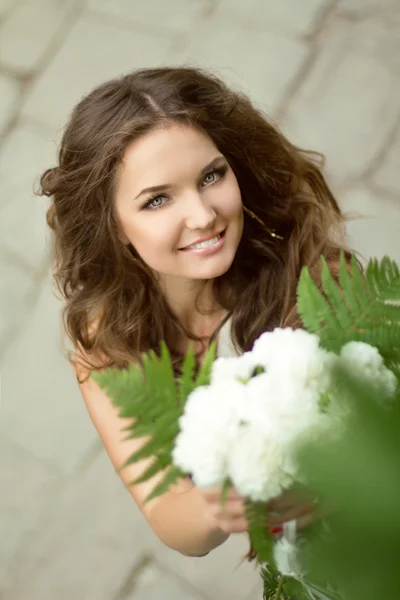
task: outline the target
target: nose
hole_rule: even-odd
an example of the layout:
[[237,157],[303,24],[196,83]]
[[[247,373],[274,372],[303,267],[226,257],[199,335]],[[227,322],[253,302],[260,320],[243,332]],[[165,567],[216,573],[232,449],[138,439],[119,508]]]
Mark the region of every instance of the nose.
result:
[[197,229],[202,230],[207,230],[213,227],[217,216],[215,210],[201,198],[200,194],[196,194],[187,200],[187,207],[186,228],[193,230]]

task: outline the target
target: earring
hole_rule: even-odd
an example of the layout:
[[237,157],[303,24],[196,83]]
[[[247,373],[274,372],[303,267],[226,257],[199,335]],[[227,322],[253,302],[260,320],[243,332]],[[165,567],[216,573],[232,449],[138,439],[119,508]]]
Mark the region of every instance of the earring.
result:
[[261,219],[260,217],[259,217],[252,211],[245,206],[243,204],[243,210],[253,219],[257,220],[257,221],[265,231],[269,232],[268,233],[271,237],[283,240],[285,239],[280,235],[276,234],[275,229],[269,229]]

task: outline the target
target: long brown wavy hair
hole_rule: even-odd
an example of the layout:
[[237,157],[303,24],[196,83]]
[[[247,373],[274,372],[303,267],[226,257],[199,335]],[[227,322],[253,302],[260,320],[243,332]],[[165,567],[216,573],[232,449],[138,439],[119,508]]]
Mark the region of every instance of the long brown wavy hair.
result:
[[[337,273],[340,250],[344,249],[347,260],[351,252],[344,243],[344,217],[322,174],[321,155],[296,148],[244,94],[231,90],[217,76],[197,68],[174,67],[142,69],[102,84],[81,100],[73,111],[62,138],[57,165],[41,175],[39,194],[53,197],[53,202],[47,212],[47,221],[53,232],[53,276],[65,302],[62,315],[65,329],[75,348],[81,346],[85,352],[86,373],[112,366],[122,369],[133,363],[141,363],[141,353],[152,349],[158,353],[161,340],[165,340],[173,359],[175,372],[179,373],[183,355],[175,349],[177,340],[183,334],[190,339],[204,341],[185,329],[169,308],[152,273],[132,246],[123,245],[118,235],[114,209],[114,188],[117,172],[128,144],[153,129],[174,123],[182,123],[196,128],[207,135],[226,158],[234,172],[241,191],[243,204],[269,228],[276,231],[283,239],[269,235],[259,221],[244,214],[243,236],[231,267],[212,283],[217,303],[232,317],[232,338],[237,350],[248,351],[262,332],[278,327],[301,327],[296,307],[296,288],[302,267],[307,265],[315,282],[320,286],[320,256],[324,255],[333,272]],[[222,322],[211,338],[218,334]]]

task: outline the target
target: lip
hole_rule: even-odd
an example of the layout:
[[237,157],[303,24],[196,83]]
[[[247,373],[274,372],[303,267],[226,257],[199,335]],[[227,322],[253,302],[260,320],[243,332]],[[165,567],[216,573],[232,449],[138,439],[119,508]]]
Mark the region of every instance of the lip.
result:
[[[206,247],[197,249],[182,249],[181,251],[189,254],[200,256],[206,256],[213,255],[219,252],[223,247],[225,243],[225,230],[222,230],[220,239],[216,243],[211,246]],[[214,235],[219,235],[218,233]]]
[[197,240],[189,244],[185,247],[180,248],[179,250],[187,250],[189,246],[190,246],[201,243],[205,241],[207,241],[217,236],[222,234],[225,230],[226,229],[223,229],[208,236]]

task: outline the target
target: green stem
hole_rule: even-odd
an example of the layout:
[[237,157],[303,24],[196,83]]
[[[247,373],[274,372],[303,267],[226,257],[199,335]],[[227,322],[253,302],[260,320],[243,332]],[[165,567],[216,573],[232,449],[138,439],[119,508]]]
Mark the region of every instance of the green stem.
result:
[[281,593],[283,584],[284,577],[285,576],[281,575],[279,580],[278,585],[274,599],[275,600],[279,600],[280,598]]

